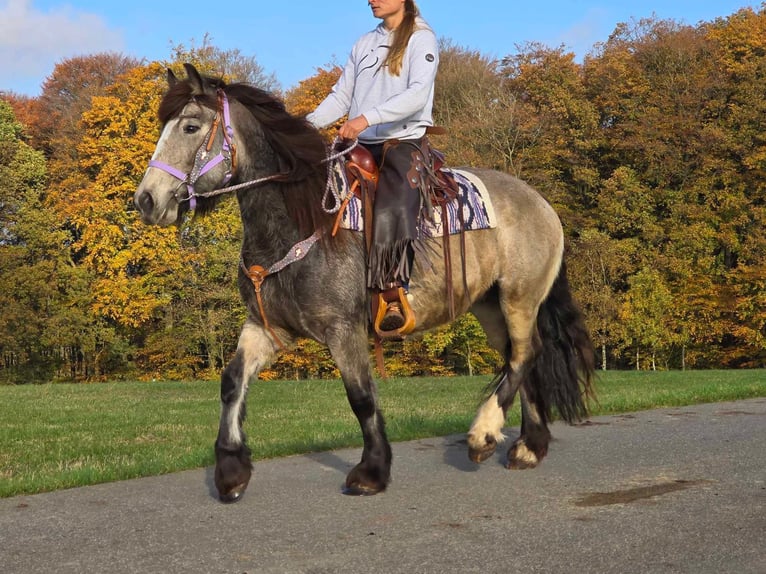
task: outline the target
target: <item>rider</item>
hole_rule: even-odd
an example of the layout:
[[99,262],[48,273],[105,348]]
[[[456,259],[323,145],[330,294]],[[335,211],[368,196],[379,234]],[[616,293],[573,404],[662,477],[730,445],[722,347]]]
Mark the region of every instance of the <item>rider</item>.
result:
[[374,212],[373,237],[369,255],[368,288],[387,295],[382,298],[388,303],[385,315],[379,325],[381,332],[392,332],[402,327],[405,321],[401,300],[407,292],[414,258],[415,241],[418,237],[417,216],[421,203],[420,192],[406,175],[413,167],[413,152],[419,151],[428,126],[433,125],[432,108],[435,78],[438,66],[438,45],[434,32],[421,17],[414,0],[368,0],[373,15],[383,21],[373,30],[365,34],[355,43],[341,76],[330,94],[307,118],[315,127],[325,127],[347,114],[348,119],[339,129],[339,137],[346,139],[358,139],[372,154],[380,168]]

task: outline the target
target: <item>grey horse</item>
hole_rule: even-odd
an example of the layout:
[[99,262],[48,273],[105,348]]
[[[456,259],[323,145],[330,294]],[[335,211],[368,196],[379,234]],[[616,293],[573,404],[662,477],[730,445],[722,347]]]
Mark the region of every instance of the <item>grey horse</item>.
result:
[[[134,202],[145,224],[174,225],[192,207],[199,216],[213,209],[221,193],[236,193],[244,227],[238,287],[249,312],[234,356],[222,372],[220,425],[215,445],[215,483],[222,502],[239,501],[250,480],[253,463],[243,430],[248,382],[298,338],[311,338],[327,346],[339,369],[352,410],[357,417],[365,440],[361,460],[347,475],[343,492],[351,494],[374,494],[385,490],[390,480],[392,453],[377,399],[370,361],[369,295],[365,285],[365,252],[362,234],[346,229],[331,237],[334,217],[321,208],[327,175],[327,145],[319,133],[302,118],[289,114],[278,97],[252,86],[201,76],[193,66],[186,64],[187,79],[179,80],[168,70],[169,88],[158,109],[163,130],[148,168],[134,195]],[[464,266],[454,257],[454,299],[457,313],[473,312],[485,330],[489,341],[505,358],[468,432],[468,454],[475,463],[488,459],[502,440],[506,414],[517,392],[520,396],[522,412],[521,434],[508,449],[506,467],[516,469],[536,467],[547,453],[550,437],[548,422],[555,412],[569,423],[584,417],[594,369],[593,347],[581,314],[572,298],[563,261],[564,239],[559,217],[537,191],[519,179],[498,171],[469,169],[488,189],[498,222],[495,228],[464,233]],[[448,322],[451,315],[445,294],[446,265],[439,256],[427,262],[416,260],[408,297],[418,322],[415,335]],[[441,254],[441,241],[433,240],[428,250]],[[453,235],[451,253],[460,253],[460,240]]]

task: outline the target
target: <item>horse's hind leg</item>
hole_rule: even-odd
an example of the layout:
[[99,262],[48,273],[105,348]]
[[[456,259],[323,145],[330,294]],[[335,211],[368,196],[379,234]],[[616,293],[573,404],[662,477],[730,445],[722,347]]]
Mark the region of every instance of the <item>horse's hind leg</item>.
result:
[[476,462],[482,462],[494,453],[498,443],[504,440],[502,429],[516,393],[520,391],[522,402],[522,432],[509,451],[509,468],[527,468],[535,466],[545,455],[550,436],[544,418],[530,398],[528,378],[529,366],[534,357],[534,338],[536,334],[536,309],[521,310],[512,308],[503,304],[503,314],[497,306],[494,312],[486,306],[477,308],[474,312],[487,333],[490,341],[497,349],[505,345],[506,362],[501,371],[494,390],[480,408],[468,434],[469,457]]
[[497,379],[495,387],[491,394],[481,406],[469,430],[467,439],[469,450],[469,458],[473,461],[479,463],[493,455],[499,443],[504,441],[505,437],[502,433],[502,429],[505,423],[507,412],[520,385],[522,376],[521,370],[511,368],[507,363],[502,369]]
[[523,379],[523,371],[524,355],[529,344],[521,338],[513,345],[509,336],[509,327],[501,311],[496,291],[489,295],[487,300],[472,307],[471,312],[476,316],[486,333],[490,345],[505,355],[505,363],[493,383],[494,387],[490,395],[481,406],[469,430],[467,439],[470,459],[476,462],[483,462],[494,453],[498,444],[504,440],[502,429],[505,423],[507,412]]
[[354,327],[337,326],[327,333],[327,344],[341,373],[350,405],[360,424],[363,436],[364,444],[361,460],[348,474],[345,483],[344,494],[365,495],[376,494],[384,490],[389,483],[392,457],[392,451],[385,432],[385,423],[378,405],[376,387],[372,377],[369,360],[367,332],[363,325]]
[[522,384],[520,390],[522,417],[520,436],[514,442],[509,449],[507,457],[506,468],[513,469],[535,468],[546,455],[551,436],[547,426],[547,421],[545,410],[538,405],[537,392],[532,386],[527,378]]
[[222,373],[220,394],[222,406],[218,437],[215,444],[216,464],[214,478],[221,502],[234,502],[240,499],[250,481],[252,466],[250,453],[242,427],[246,413],[246,398],[248,383],[252,377],[272,359],[275,354],[274,345],[261,327],[248,321],[243,328],[239,338],[237,351]]
[[537,465],[547,453],[550,435],[547,425],[553,406],[564,421],[571,423],[585,415],[588,409],[583,399],[590,391],[593,368],[593,346],[579,310],[573,300],[566,276],[566,270],[563,263],[548,295],[540,307],[536,319],[536,332],[539,343],[521,388],[522,423],[521,434],[508,451],[507,467],[515,469],[529,468]]

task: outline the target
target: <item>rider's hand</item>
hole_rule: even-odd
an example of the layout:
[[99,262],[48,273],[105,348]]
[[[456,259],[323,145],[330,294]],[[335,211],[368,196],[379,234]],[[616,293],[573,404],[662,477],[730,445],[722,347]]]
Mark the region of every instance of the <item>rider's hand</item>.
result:
[[356,140],[359,134],[369,126],[367,119],[362,115],[345,122],[339,129],[339,136],[344,139],[352,140]]

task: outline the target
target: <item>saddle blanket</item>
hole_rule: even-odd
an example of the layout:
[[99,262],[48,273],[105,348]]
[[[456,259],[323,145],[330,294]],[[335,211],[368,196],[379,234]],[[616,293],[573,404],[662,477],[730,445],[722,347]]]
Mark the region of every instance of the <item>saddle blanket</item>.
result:
[[[459,194],[447,204],[447,222],[442,221],[442,210],[438,207],[433,208],[433,221],[422,218],[420,225],[421,237],[429,238],[442,237],[445,224],[450,234],[456,234],[464,231],[494,228],[498,225],[487,189],[481,180],[475,175],[469,172],[455,169],[442,168],[442,171],[452,175],[459,187]],[[353,196],[343,214],[340,227],[357,231],[363,231],[362,203],[359,198]],[[462,224],[460,215],[462,210]]]

